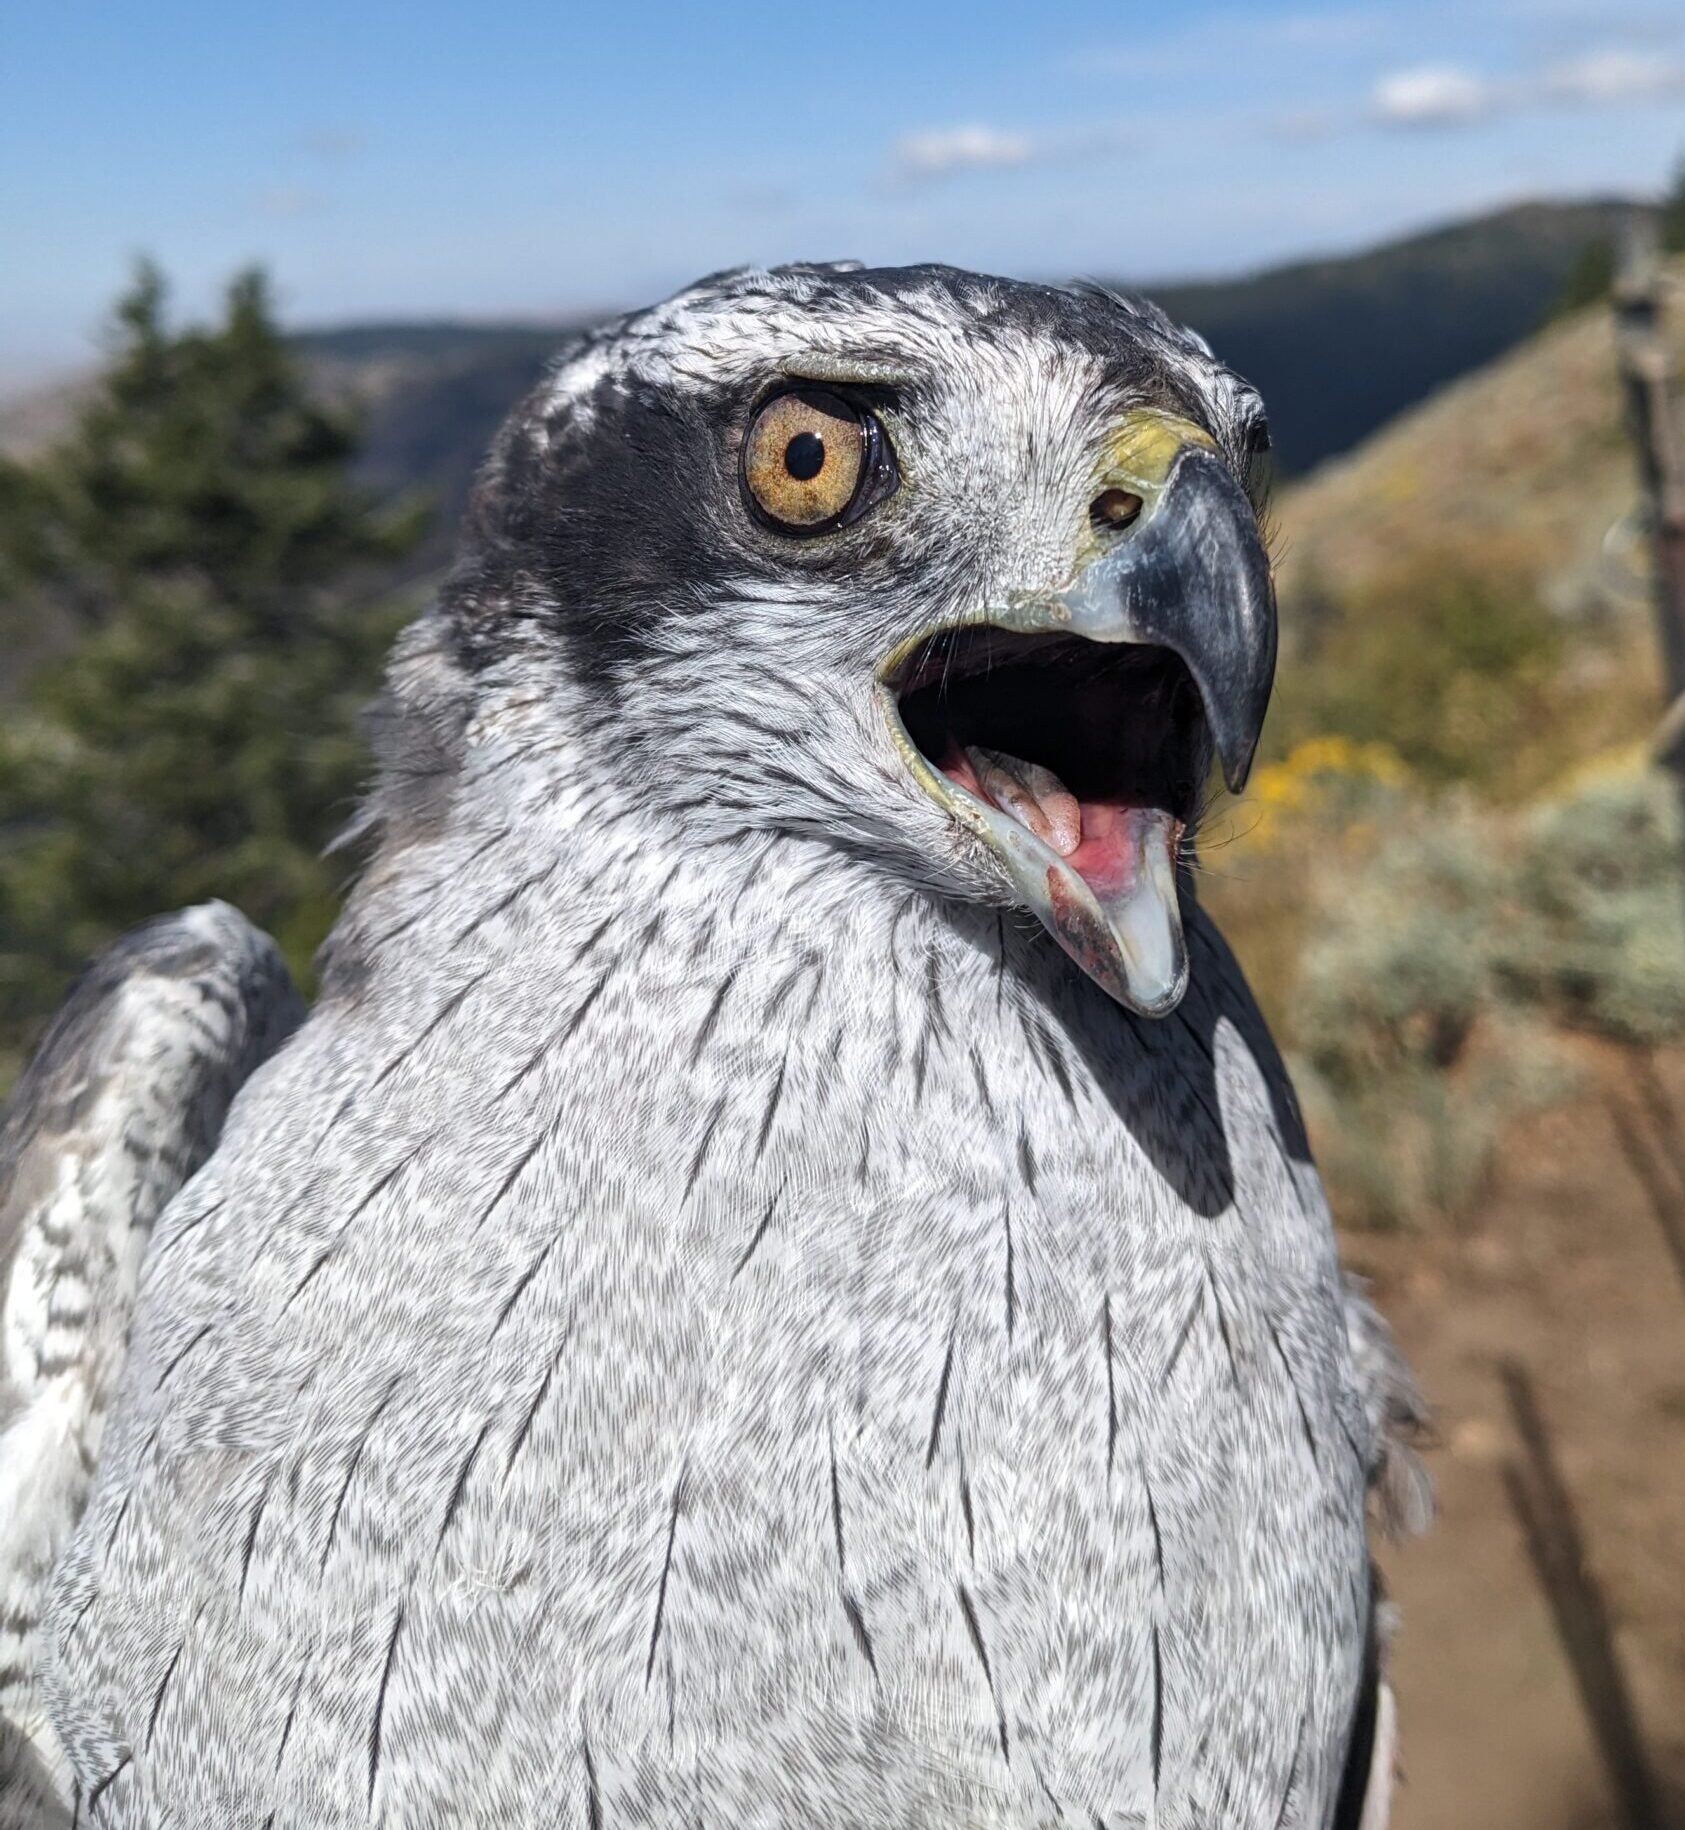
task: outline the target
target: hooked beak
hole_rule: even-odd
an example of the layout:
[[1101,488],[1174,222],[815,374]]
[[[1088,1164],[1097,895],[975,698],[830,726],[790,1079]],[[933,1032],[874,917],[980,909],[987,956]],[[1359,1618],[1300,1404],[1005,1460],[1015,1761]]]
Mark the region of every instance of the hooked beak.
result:
[[925,631],[895,651],[879,671],[878,692],[902,757],[923,788],[996,855],[1018,900],[1036,913],[1075,962],[1118,1001],[1144,1017],[1168,1015],[1185,992],[1188,970],[1177,883],[1180,849],[1215,752],[1230,790],[1244,786],[1274,681],[1277,623],[1268,560],[1250,502],[1201,429],[1170,414],[1142,409],[1123,420],[1097,479],[1094,528],[1064,589],[1022,597],[974,619]]

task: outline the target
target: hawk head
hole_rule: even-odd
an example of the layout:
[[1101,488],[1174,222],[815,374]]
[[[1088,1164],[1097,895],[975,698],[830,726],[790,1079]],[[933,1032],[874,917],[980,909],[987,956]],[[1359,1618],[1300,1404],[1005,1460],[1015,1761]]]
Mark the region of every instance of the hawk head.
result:
[[1111,996],[1146,1016],[1173,1009],[1186,983],[1178,869],[1213,760],[1236,789],[1246,776],[1271,688],[1276,645],[1272,585],[1255,509],[1253,468],[1268,439],[1259,396],[1154,308],[1102,292],[1029,285],[933,266],[877,270],[842,265],[731,272],[575,343],[503,429],[474,499],[465,551],[443,606],[458,659],[474,676],[566,703],[571,761],[685,846],[771,833],[819,841],[936,897],[1024,906]]

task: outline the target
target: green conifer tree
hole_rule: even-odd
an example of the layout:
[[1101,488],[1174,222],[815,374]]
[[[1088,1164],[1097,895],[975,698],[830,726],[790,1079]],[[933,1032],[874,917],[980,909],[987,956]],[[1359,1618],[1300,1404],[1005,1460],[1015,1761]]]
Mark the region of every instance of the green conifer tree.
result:
[[0,464],[0,635],[47,644],[52,653],[15,686],[0,738],[0,1046],[28,1034],[87,955],[139,918],[211,896],[226,897],[275,933],[299,972],[330,923],[344,866],[323,860],[322,847],[349,812],[365,770],[357,720],[402,614],[380,584],[422,529],[420,505],[384,509],[350,477],[356,433],[350,416],[317,400],[278,333],[263,275],[248,271],[233,282],[216,326],[171,331],[161,275],[144,265],[117,310],[112,358],[64,443],[32,465]]

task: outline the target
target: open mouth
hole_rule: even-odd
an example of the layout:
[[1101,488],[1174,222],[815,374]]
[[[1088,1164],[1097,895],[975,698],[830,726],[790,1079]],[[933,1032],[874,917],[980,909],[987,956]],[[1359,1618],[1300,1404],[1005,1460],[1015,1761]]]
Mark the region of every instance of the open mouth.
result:
[[[1145,1017],[1173,1011],[1188,982],[1177,869],[1213,759],[1233,792],[1242,788],[1260,735],[1274,672],[1277,628],[1269,563],[1251,503],[1200,427],[1144,407],[1123,416],[1067,582],[1053,590],[1004,595],[985,621],[959,620],[908,638],[878,669],[875,689],[893,741],[913,780],[994,858],[1015,901],[1034,912],[1077,965],[1120,1004]],[[1138,506],[1121,527],[1102,509],[1120,489]]]
[[1211,746],[1198,689],[1184,662],[1168,649],[1150,645],[1101,645],[1078,636],[1024,634],[975,625],[939,635],[926,642],[893,688],[903,728],[922,756],[958,788],[1016,819],[1094,886],[1112,884],[1129,863],[1119,835],[1133,814],[1153,812],[1167,816],[1178,837],[1191,821],[1210,762]]
[[927,791],[1001,855],[1010,875],[1068,952],[1122,1002],[1146,1014],[1161,1014],[1179,999],[1187,976],[1175,882],[1178,858],[1210,767],[1212,743],[1199,690],[1184,660],[1159,644],[1106,643],[1060,632],[1024,633],[991,626],[967,626],[938,633],[916,644],[882,677],[904,754]]

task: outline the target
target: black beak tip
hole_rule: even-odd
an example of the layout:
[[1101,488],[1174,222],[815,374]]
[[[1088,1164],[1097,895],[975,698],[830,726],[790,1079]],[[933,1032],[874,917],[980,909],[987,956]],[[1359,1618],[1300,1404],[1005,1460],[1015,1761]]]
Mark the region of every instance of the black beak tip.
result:
[[1223,779],[1230,794],[1238,796],[1244,791],[1250,775],[1256,748],[1255,743],[1248,747],[1243,755],[1236,756],[1231,760],[1223,760],[1222,769]]
[[[1270,640],[1268,657],[1245,678],[1223,682],[1221,678],[1212,682],[1212,691],[1201,681],[1201,694],[1223,778],[1230,793],[1238,795],[1244,791],[1254,765],[1273,688],[1274,668],[1274,644]],[[1273,637],[1273,613],[1269,632]]]
[[1248,496],[1220,459],[1194,450],[1183,456],[1164,501],[1166,551],[1176,604],[1163,619],[1164,634],[1192,666],[1227,787],[1238,795],[1249,778],[1273,688],[1277,649],[1277,613],[1269,558]]

